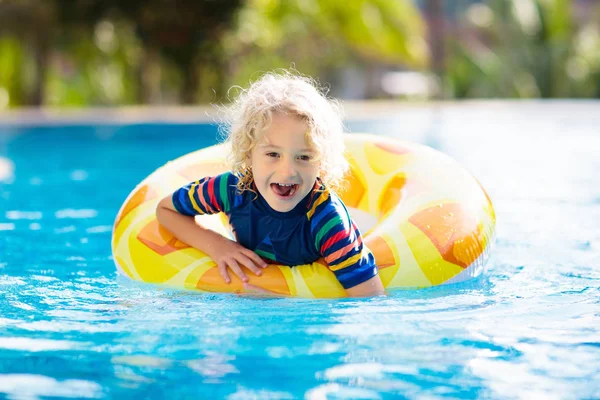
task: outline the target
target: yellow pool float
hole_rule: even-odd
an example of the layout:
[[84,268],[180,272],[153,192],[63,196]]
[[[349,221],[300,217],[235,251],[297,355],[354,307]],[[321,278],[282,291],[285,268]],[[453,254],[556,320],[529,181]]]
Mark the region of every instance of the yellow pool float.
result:
[[[364,242],[374,254],[383,284],[387,288],[419,288],[459,282],[478,276],[483,272],[495,231],[495,214],[491,201],[477,180],[451,158],[426,146],[372,135],[353,134],[346,137],[347,157],[351,167],[347,180],[347,188],[340,196],[352,214],[363,234]],[[180,288],[212,292],[243,292],[242,283],[233,273],[231,284],[224,283],[213,260],[201,252],[178,240],[157,222],[155,211],[158,201],[181,186],[205,176],[213,176],[226,171],[224,146],[216,145],[183,156],[158,169],[138,185],[127,198],[116,217],[112,239],[113,256],[119,271],[134,280]],[[284,295],[311,298],[343,297],[347,294],[322,259],[311,264],[293,267],[269,265],[260,277],[248,274],[251,284]],[[226,217],[219,215],[196,217],[199,223],[231,238]]]

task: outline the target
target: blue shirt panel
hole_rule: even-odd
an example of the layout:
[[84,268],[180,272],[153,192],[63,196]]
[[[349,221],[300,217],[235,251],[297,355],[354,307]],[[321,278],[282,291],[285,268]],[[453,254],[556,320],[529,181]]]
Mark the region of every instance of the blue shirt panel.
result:
[[316,248],[311,234],[310,223],[306,215],[308,211],[308,205],[312,192],[299,202],[294,209],[288,212],[278,212],[272,209],[261,195],[247,191],[242,194],[244,198],[239,206],[230,210],[227,215],[237,241],[243,246],[256,252],[264,258],[283,265],[293,266],[312,263],[321,257]]

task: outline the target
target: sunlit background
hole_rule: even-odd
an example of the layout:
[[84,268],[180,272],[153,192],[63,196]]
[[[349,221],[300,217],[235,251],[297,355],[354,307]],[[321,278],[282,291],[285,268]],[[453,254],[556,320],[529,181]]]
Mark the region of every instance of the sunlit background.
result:
[[[0,398],[19,399],[59,398],[356,399],[600,399],[600,92],[600,0],[185,0],[0,0]],[[233,97],[232,85],[245,86],[266,70],[291,67],[316,78],[343,102],[349,132],[367,132],[428,145],[455,159],[478,179],[493,201],[497,217],[497,240],[483,276],[463,284],[399,291],[368,299],[314,300],[286,298],[264,299],[232,295],[186,292],[135,283],[117,275],[110,247],[114,218],[129,192],[155,169],[188,152],[217,143],[216,112]]]
[[93,106],[139,104],[196,104],[228,101],[227,90],[234,85],[245,85],[262,71],[292,67],[330,86],[332,95],[343,99],[520,98],[600,98],[600,2],[593,0],[419,0],[208,0],[186,1],[154,0],[0,0],[0,109],[34,105],[61,106]]

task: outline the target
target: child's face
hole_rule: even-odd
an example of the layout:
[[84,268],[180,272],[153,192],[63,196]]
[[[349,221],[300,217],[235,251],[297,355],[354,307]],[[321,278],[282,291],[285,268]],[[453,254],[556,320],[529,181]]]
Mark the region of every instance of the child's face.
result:
[[271,125],[265,130],[261,139],[251,152],[251,162],[253,177],[258,190],[272,208],[277,211],[284,212],[292,210],[312,189],[318,174],[318,166],[314,159],[316,153],[309,145],[306,139],[308,128],[307,124],[298,117],[281,113],[273,113]]

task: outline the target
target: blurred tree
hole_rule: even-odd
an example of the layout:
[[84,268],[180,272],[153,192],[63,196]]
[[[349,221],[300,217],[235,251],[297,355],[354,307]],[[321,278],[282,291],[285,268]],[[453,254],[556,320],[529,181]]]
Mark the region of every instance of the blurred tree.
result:
[[589,97],[598,96],[600,89],[599,73],[600,69],[600,28],[597,23],[574,24],[572,13],[572,2],[568,0],[493,0],[486,3],[474,4],[465,12],[465,18],[475,29],[476,35],[456,40],[451,44],[453,51],[448,63],[447,78],[455,97]]
[[[234,12],[240,5],[241,0],[129,0],[125,2],[117,0],[48,0],[42,3],[34,0],[0,0],[0,30],[15,34],[26,50],[31,47],[37,68],[32,97],[24,103],[39,105],[43,103],[45,86],[49,87],[58,94],[58,103],[81,104],[103,102],[101,93],[106,91],[98,84],[98,80],[115,80],[115,73],[124,79],[129,75],[127,65],[131,58],[131,48],[108,51],[97,48],[104,30],[117,29],[120,34],[128,32],[120,23],[115,29],[115,21],[129,21],[140,42],[131,47],[141,46],[136,62],[138,66],[136,84],[139,103],[147,103],[156,98],[158,92],[162,92],[160,76],[156,74],[164,56],[182,75],[179,98],[182,103],[191,103],[195,101],[200,80],[199,75],[203,64],[210,65],[218,64],[222,58],[220,47],[220,37],[228,29]],[[49,65],[51,48],[62,52],[53,56],[59,57],[60,69],[72,60],[77,71],[66,74],[72,79],[67,88],[60,80],[61,72]],[[117,85],[113,82],[108,87],[125,86],[121,81]],[[47,82],[46,75],[49,71],[51,77]],[[115,37],[113,43],[123,38]]]
[[[77,0],[47,0],[42,3],[34,0],[0,0],[0,33],[5,30],[16,37],[23,46],[17,49],[6,42],[0,50],[11,55],[4,57],[4,66],[0,70],[18,74],[22,86],[9,86],[13,103],[19,99],[26,104],[47,104],[65,105],[141,103],[158,102],[179,81],[181,102],[211,101],[233,83],[245,82],[258,70],[295,66],[306,73],[324,76],[347,63],[361,65],[368,69],[377,64],[424,66],[427,62],[427,47],[424,41],[424,24],[417,9],[408,0],[247,0],[244,5],[240,0]],[[232,19],[239,7],[236,29],[231,29]],[[30,72],[18,64],[33,65]],[[202,96],[198,97],[198,87],[203,84]],[[179,71],[180,78],[172,71]]]
[[292,66],[306,74],[323,77],[331,77],[331,71],[352,64],[368,69],[371,65],[382,64],[422,68],[428,64],[428,51],[425,39],[425,25],[419,11],[411,1],[403,0],[248,0],[246,6],[238,13],[236,29],[227,35],[223,43],[228,62],[228,75],[233,78],[233,83],[248,82],[257,72],[279,67],[288,68]]
[[83,24],[96,23],[101,19],[116,15],[124,18],[132,23],[142,45],[139,62],[138,83],[138,102],[148,103],[160,96],[160,71],[161,56],[165,57],[173,63],[182,76],[180,95],[180,101],[187,104],[195,102],[200,79],[199,72],[202,64],[212,63],[218,56],[220,36],[228,29],[234,12],[240,5],[241,0],[130,0],[126,1],[112,0],[91,0],[79,1],[75,7],[71,7],[72,0],[56,0],[59,4],[61,21]]
[[222,56],[219,45],[222,35],[229,29],[233,14],[241,6],[241,0],[133,0],[123,1],[113,0],[113,4],[124,16],[135,24],[136,30],[143,43],[146,52],[144,61],[153,60],[158,52],[174,62],[183,75],[183,81],[181,87],[181,101],[186,104],[195,103],[200,79],[199,72],[204,64],[218,63]]
[[46,99],[46,103],[52,105],[71,105],[82,106],[90,104],[99,105],[134,103],[135,98],[137,64],[130,53],[140,45],[134,40],[135,36],[127,24],[116,12],[110,1],[90,0],[80,0],[76,2],[68,0],[53,0],[54,12],[54,23],[52,29],[53,44],[51,62],[48,69],[47,87],[49,95]]
[[[443,0],[425,0],[425,14],[428,21],[429,41],[429,45],[431,49],[431,67],[440,82],[444,80],[445,62],[445,22],[443,6]],[[436,98],[440,99],[445,97],[443,86],[436,94]]]
[[23,55],[19,62],[12,67],[19,71],[23,70],[21,88],[11,90],[11,99],[22,99],[21,103],[30,105],[57,104],[67,105],[97,103],[100,95],[97,72],[99,51],[93,43],[94,28],[108,10],[107,5],[99,1],[85,0],[75,2],[64,0],[50,0],[42,2],[31,0],[2,0],[0,4],[0,31],[8,32],[17,39],[19,46],[15,52]]
[[23,97],[25,93],[24,84],[24,70],[17,67],[24,64],[24,55],[17,39],[13,37],[2,37],[0,40],[0,110],[9,106],[13,106],[22,104],[26,101]]
[[[13,50],[4,47],[3,63],[5,71],[13,70],[15,75],[8,79],[10,105],[28,104],[41,105],[44,97],[43,92],[48,54],[50,44],[48,31],[52,18],[52,8],[45,2],[40,3],[34,0],[0,1],[0,35],[16,40],[19,46],[13,46]],[[32,59],[33,65],[29,66],[23,61],[28,58]],[[20,46],[21,42],[28,44],[27,50]],[[15,63],[9,66],[11,57]],[[17,78],[22,80],[18,82],[12,82]]]

